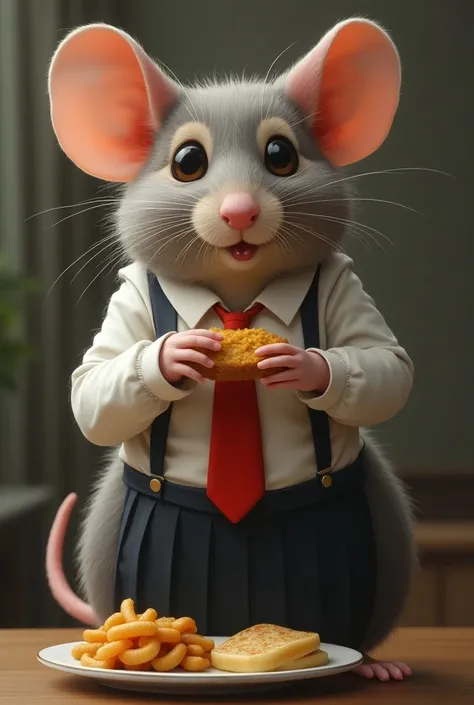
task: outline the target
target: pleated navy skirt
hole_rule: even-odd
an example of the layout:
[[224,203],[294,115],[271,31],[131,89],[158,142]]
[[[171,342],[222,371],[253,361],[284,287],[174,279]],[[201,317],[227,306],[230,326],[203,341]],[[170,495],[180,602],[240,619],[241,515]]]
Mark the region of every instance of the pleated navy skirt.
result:
[[229,636],[254,624],[265,622],[319,633],[322,641],[358,648],[364,637],[371,617],[375,588],[375,544],[370,512],[364,489],[363,454],[352,466],[333,474],[331,487],[323,488],[319,478],[287,489],[269,492],[240,523],[233,525],[209,501],[204,490],[164,482],[158,494],[150,488],[150,477],[125,466],[123,477],[127,490],[118,549],[116,577],[116,605],[131,596],[140,612],[152,606],[163,616],[191,616],[196,620],[200,633],[218,636]]

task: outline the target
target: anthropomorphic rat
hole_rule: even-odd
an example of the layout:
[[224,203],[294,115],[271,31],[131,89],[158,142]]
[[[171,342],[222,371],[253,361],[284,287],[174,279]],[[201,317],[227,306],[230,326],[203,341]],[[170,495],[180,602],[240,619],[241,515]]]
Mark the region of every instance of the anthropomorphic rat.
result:
[[[70,33],[58,47],[50,66],[49,85],[52,123],[61,148],[78,167],[101,180],[124,185],[116,215],[117,237],[130,263],[123,267],[100,329],[72,377],[72,412],[89,442],[114,449],[91,494],[79,539],[78,562],[83,601],[69,587],[62,569],[61,549],[76,495],[67,496],[54,521],[47,550],[47,571],[52,593],[66,612],[84,623],[98,624],[114,611],[122,599],[132,596],[139,609],[152,606],[162,615],[192,615],[203,633],[229,635],[256,623],[266,622],[319,632],[323,641],[352,646],[368,656],[355,671],[368,678],[400,679],[411,672],[403,663],[378,663],[368,655],[396,626],[408,592],[414,559],[411,505],[395,472],[365,429],[393,418],[405,406],[413,384],[413,364],[364,289],[340,243],[351,220],[353,198],[339,169],[368,157],[384,142],[397,111],[401,73],[398,52],[386,32],[370,20],[353,19],[339,23],[299,62],[274,81],[228,81],[185,88],[169,78],[125,32],[102,24],[84,26]],[[286,368],[258,382],[210,382],[188,363],[211,364],[205,352],[219,349],[220,337],[210,328],[265,328],[290,342],[257,351],[261,369]]]

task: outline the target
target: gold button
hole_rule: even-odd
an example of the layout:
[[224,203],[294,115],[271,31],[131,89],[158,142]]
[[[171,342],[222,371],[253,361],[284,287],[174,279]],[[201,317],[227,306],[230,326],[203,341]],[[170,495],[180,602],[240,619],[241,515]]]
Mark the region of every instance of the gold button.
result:
[[161,489],[161,482],[157,478],[153,478],[150,482],[150,488],[153,492],[158,493]]
[[332,485],[332,479],[330,475],[324,475],[321,480],[323,487],[328,488]]

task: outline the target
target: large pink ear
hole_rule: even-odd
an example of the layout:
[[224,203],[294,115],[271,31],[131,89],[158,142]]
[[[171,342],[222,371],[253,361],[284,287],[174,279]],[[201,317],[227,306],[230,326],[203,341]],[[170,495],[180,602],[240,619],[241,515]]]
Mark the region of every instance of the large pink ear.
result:
[[401,77],[401,70],[398,51],[387,33],[374,23],[363,19],[351,19],[338,24],[322,38],[318,45],[292,68],[283,79],[284,88],[288,96],[311,121],[312,131],[328,161],[338,167],[353,163],[370,155],[383,143],[389,132],[398,106]]
[[159,128],[162,118],[178,98],[179,91],[135,41],[123,31],[104,24],[91,24],[73,31],[61,42],[52,59],[49,74],[49,92],[52,124],[61,147],[72,161],[85,172],[101,179],[116,182],[129,182],[135,177],[149,155],[154,134]]

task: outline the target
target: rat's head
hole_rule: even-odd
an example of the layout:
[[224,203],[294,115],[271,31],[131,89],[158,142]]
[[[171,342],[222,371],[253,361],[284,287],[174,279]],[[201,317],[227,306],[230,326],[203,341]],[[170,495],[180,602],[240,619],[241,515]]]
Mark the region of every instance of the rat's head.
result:
[[389,132],[398,104],[400,77],[399,55],[387,34],[377,24],[356,18],[336,25],[304,58],[276,81],[210,83],[186,89],[167,76],[132,38],[120,30],[104,25],[90,25],[74,31],[61,43],[52,60],[49,81],[52,121],[60,145],[71,159],[86,172],[104,180],[124,184],[123,195],[117,214],[118,234],[127,253],[159,274],[211,283],[219,279],[252,276],[265,280],[280,272],[314,265],[339,243],[350,217],[351,198],[338,169],[367,157],[380,146]]

